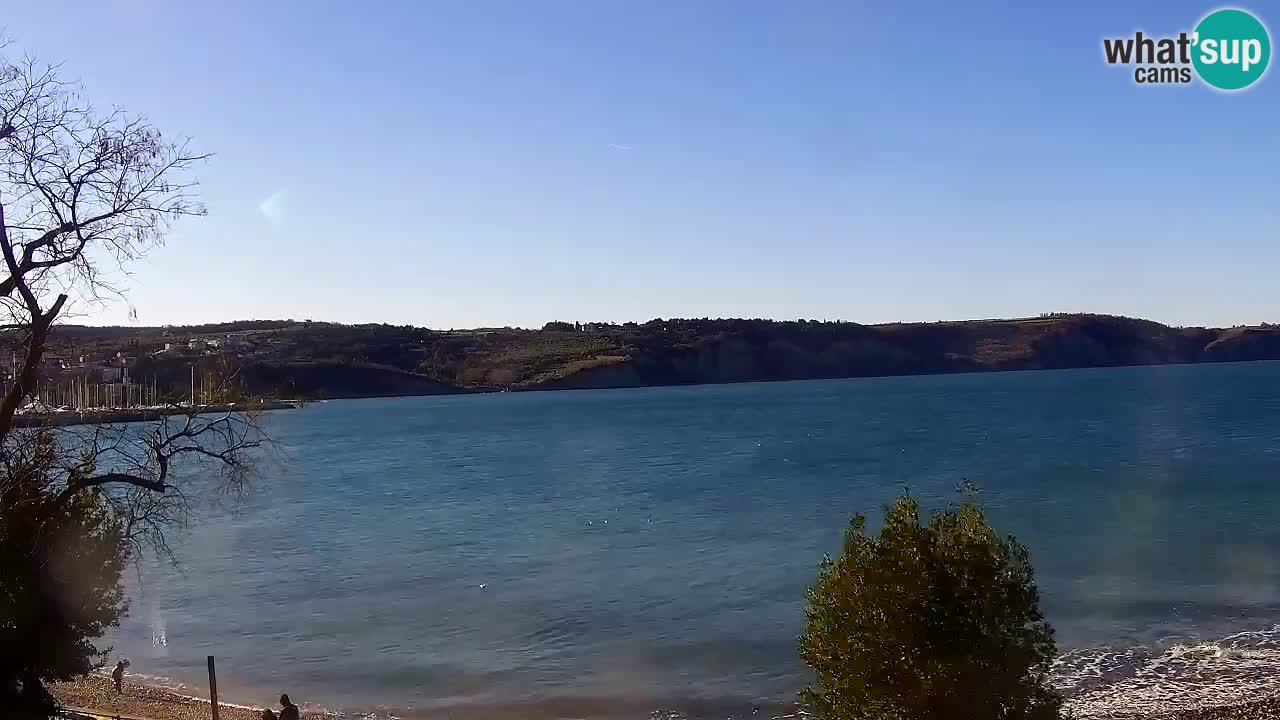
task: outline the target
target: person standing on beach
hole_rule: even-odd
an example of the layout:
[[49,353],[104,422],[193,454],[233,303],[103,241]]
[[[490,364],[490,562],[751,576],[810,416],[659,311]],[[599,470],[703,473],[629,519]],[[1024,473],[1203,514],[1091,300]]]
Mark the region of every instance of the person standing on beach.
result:
[[298,706],[292,703],[287,693],[280,696],[280,702],[282,709],[278,720],[300,720],[300,714]]
[[122,684],[124,672],[128,662],[122,659],[117,664],[111,675],[116,689],[118,693],[122,693]]

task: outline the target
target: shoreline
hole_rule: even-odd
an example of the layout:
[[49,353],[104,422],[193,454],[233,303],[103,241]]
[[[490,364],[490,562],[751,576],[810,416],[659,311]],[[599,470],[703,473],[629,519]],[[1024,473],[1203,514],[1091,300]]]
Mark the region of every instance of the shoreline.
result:
[[[109,677],[92,674],[69,682],[50,684],[49,689],[62,710],[73,713],[86,713],[114,719],[118,716],[140,720],[206,720],[212,715],[209,700],[184,694],[174,689],[155,684],[133,681],[126,676],[122,693],[117,694]],[[262,708],[219,699],[219,720],[261,720]],[[326,713],[304,709],[302,715],[307,718],[335,717]],[[279,708],[271,709],[278,714]]]
[[798,383],[855,380],[879,380],[908,378],[1033,373],[1086,372],[1126,369],[1198,367],[1212,365],[1246,365],[1260,363],[1280,363],[1280,359],[1258,358],[1254,359],[1173,362],[1151,362],[1108,365],[1084,365],[1064,367],[1035,367],[979,368],[930,371],[915,371],[786,377],[735,379],[605,382],[591,382],[588,376],[595,368],[552,380],[505,385],[475,384],[462,385],[444,384],[448,389],[403,392],[379,391],[315,395],[296,401],[300,403],[355,400],[431,397],[462,395],[489,395],[505,393],[545,393],[614,390],[633,390],[667,388],[687,388],[744,385]]
[[[90,675],[77,680],[49,685],[49,690],[60,706],[71,712],[88,712],[113,718],[117,715],[134,717],[146,720],[205,720],[210,717],[209,701],[183,695],[172,689],[125,680],[123,693],[117,694],[110,679],[99,675]],[[220,720],[261,720],[261,710],[219,701]]]
[[[184,694],[174,689],[144,682],[125,680],[123,694],[117,694],[109,678],[94,674],[74,681],[52,684],[49,689],[63,711],[71,713],[87,713],[91,716],[139,720],[206,720],[210,715],[210,704],[207,700]],[[1164,713],[1090,716],[1100,718],[1125,718],[1129,720],[1257,720],[1280,717],[1280,695],[1235,704]],[[220,720],[261,720],[262,708],[219,700]],[[345,717],[328,711],[303,708],[302,717],[315,719]],[[451,715],[447,709],[437,713],[443,718]],[[794,712],[779,717],[796,718]]]
[[[15,426],[24,428],[39,427],[58,427],[91,424],[106,424],[150,421],[172,416],[189,414],[193,408],[181,406],[167,406],[148,408],[97,410],[82,412],[71,411],[54,413],[31,413],[15,415]],[[301,403],[297,401],[264,400],[256,402],[206,405],[195,408],[199,414],[217,414],[241,411],[261,411],[297,409]]]
[[[1087,365],[1064,367],[1032,367],[986,368],[823,375],[808,377],[772,377],[768,378],[606,382],[594,382],[589,375],[596,368],[553,380],[507,385],[474,384],[460,385],[441,383],[439,388],[410,390],[379,390],[309,395],[290,400],[264,400],[246,405],[226,404],[202,406],[202,410],[212,413],[232,411],[248,406],[256,410],[298,409],[306,404],[345,400],[364,400],[501,394],[506,393],[547,393],[608,390],[638,390],[664,388],[691,388],[741,385],[798,383],[853,380],[888,380],[901,378],[1093,371],[1173,367],[1180,368],[1210,365],[1246,365],[1260,363],[1280,363],[1280,359],[1260,359],[1131,363],[1111,365]],[[19,427],[64,426],[99,423],[122,423],[148,421],[189,412],[189,407],[167,406],[162,408],[127,409],[83,412],[31,413],[15,415],[15,422]]]

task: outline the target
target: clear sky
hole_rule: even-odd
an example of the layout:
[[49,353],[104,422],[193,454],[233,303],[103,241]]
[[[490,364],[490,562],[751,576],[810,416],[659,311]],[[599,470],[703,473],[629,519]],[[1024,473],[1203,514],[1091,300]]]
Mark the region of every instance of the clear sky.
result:
[[[865,322],[1027,315],[1047,311],[1094,311],[1142,316],[1178,325],[1280,321],[1280,77],[1274,69],[1248,92],[1224,95],[1202,86],[1138,87],[1129,70],[1104,64],[1100,40],[1141,30],[1166,35],[1189,29],[1216,4],[1174,1],[1033,3],[570,0],[419,2],[99,2],[11,2],[0,18],[14,50],[64,64],[96,104],[144,112],[167,134],[188,134],[216,157],[198,172],[210,216],[181,224],[166,245],[134,268],[127,287],[143,325],[285,317],[450,327],[685,316],[842,319]],[[127,322],[127,307],[77,308],[96,323]],[[1280,7],[1258,2],[1251,8],[1280,28]]]

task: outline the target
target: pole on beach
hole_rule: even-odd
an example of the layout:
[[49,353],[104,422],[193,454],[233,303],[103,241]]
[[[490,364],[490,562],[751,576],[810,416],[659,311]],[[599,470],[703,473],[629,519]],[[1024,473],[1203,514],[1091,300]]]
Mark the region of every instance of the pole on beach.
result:
[[209,677],[210,699],[212,720],[219,720],[219,708],[217,696],[215,664],[214,655],[209,655],[207,658]]

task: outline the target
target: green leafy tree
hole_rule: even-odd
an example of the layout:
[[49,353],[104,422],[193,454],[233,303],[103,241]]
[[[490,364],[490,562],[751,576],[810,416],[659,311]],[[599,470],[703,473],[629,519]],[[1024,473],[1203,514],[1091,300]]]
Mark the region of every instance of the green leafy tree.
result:
[[24,450],[8,454],[0,481],[0,706],[30,710],[37,716],[47,713],[52,704],[43,683],[71,679],[93,670],[103,653],[92,642],[117,623],[129,605],[122,591],[121,574],[131,551],[120,514],[97,491],[84,491],[65,501],[60,501],[61,481],[52,471],[58,455],[55,438],[45,431],[34,432]]
[[1049,682],[1049,668],[1056,654],[1052,628],[1043,618],[1027,549],[1011,536],[997,535],[970,494],[961,504],[933,514],[922,526],[918,501],[908,495],[898,499],[887,511],[878,537],[867,534],[865,517],[856,514],[845,533],[843,551],[839,559],[824,558],[816,585],[808,590],[807,626],[800,642],[801,657],[816,673],[816,685],[801,692],[801,700],[821,720],[1045,720],[1062,717],[1062,698]]

